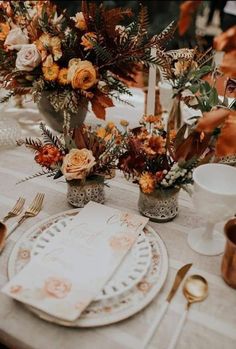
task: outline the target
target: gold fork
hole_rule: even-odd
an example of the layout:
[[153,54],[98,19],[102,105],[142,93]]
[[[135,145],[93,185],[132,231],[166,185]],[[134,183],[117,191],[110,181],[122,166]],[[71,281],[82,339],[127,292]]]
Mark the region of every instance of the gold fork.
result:
[[19,197],[14,207],[8,212],[6,216],[3,217],[2,222],[5,222],[10,218],[17,216],[22,212],[24,204],[25,204],[25,198],[21,197]]
[[10,229],[7,235],[7,238],[14,232],[16,228],[24,222],[27,218],[34,217],[41,211],[45,194],[41,193],[37,193],[37,194],[34,199],[30,205],[26,210],[22,216],[17,223],[14,224]]

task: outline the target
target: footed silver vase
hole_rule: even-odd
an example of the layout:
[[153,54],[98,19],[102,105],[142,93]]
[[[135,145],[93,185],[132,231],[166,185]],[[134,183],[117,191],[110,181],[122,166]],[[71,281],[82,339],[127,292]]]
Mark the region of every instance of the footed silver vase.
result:
[[[50,91],[46,91],[42,93],[42,96],[38,103],[38,108],[42,116],[49,127],[58,132],[63,132],[63,128],[64,118],[63,111],[56,111],[50,102],[49,98],[50,94]],[[78,127],[82,125],[86,117],[87,111],[87,106],[88,102],[86,101],[84,102],[83,103],[83,107],[79,108],[77,113],[70,113],[71,115],[71,128]]]

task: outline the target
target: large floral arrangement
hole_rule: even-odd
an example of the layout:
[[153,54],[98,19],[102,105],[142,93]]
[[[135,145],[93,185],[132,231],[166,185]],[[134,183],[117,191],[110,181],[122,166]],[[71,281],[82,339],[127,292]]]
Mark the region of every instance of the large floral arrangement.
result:
[[117,127],[110,121],[105,127],[99,126],[92,127],[83,125],[79,128],[74,129],[64,137],[55,136],[51,132],[44,124],[40,125],[42,135],[41,139],[28,138],[18,141],[18,145],[24,145],[34,151],[35,155],[34,159],[42,168],[43,170],[23,180],[31,179],[43,175],[52,176],[56,179],[62,176],[68,181],[77,181],[77,183],[83,185],[87,179],[98,181],[114,176],[114,171],[120,152],[122,140],[121,134]]
[[[174,31],[173,23],[159,35],[149,38],[147,34],[147,10],[142,7],[138,16],[134,21],[132,10],[125,8],[106,9],[102,4],[82,2],[82,10],[73,17],[69,17],[66,11],[56,7],[52,1],[38,0],[40,1],[0,1],[0,85],[11,92],[1,101],[6,101],[13,95],[33,94],[35,102],[39,101],[44,91],[50,91],[49,98],[50,102],[55,109],[64,111],[68,124],[71,113],[76,113],[80,107],[87,108],[87,102],[91,103],[93,111],[98,118],[105,119],[105,108],[113,106],[113,97],[120,99],[120,93],[130,93],[126,83],[134,81],[136,73],[145,65],[156,64],[166,68],[167,62],[163,46]],[[150,53],[150,48],[155,45],[157,49],[157,57],[153,58]],[[125,20],[130,20],[129,24],[125,26],[119,25]]]

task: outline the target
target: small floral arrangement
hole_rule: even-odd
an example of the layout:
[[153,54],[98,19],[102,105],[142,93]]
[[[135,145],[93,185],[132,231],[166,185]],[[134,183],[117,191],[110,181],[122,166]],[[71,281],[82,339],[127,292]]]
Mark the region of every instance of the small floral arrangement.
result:
[[160,116],[151,116],[144,116],[141,122],[141,126],[130,130],[126,129],[124,136],[125,149],[118,162],[118,168],[123,171],[127,179],[132,178],[134,182],[138,183],[142,192],[148,194],[153,193],[156,189],[165,190],[173,188],[180,188],[192,182],[192,170],[198,164],[198,159],[195,155],[190,159],[185,159],[179,155],[180,147],[179,141],[183,136],[183,128],[177,133],[173,130],[169,131],[165,131],[163,122]]
[[45,175],[52,176],[56,179],[62,176],[68,181],[76,181],[82,185],[88,179],[97,181],[112,177],[120,151],[122,140],[121,134],[117,127],[110,121],[105,127],[97,126],[95,127],[83,125],[79,128],[74,129],[71,133],[62,138],[53,135],[49,129],[43,124],[40,125],[42,133],[42,140],[29,138],[18,142],[19,145],[25,144],[26,147],[32,149],[35,153],[34,160],[44,169],[38,173],[23,180],[23,181],[34,178],[41,175]]
[[[105,108],[113,106],[113,98],[120,100],[120,94],[124,93],[131,94],[126,83],[135,81],[136,73],[145,65],[156,64],[165,68],[167,64],[167,57],[164,50],[165,43],[173,35],[174,25],[170,25],[159,35],[149,38],[147,34],[147,9],[143,7],[134,21],[132,11],[127,8],[106,9],[103,4],[82,2],[81,12],[76,13],[74,17],[69,17],[66,10],[61,10],[51,1],[41,0],[37,1],[0,1],[0,86],[11,92],[1,100],[6,101],[12,96],[17,95],[32,94],[36,102],[40,101],[44,91],[50,91],[48,98],[55,110],[64,112],[66,122],[69,124],[70,115],[77,112],[79,108],[86,108],[89,101],[97,118],[105,119]],[[154,45],[157,49],[157,58],[152,57],[149,50]],[[121,25],[123,21],[127,21],[132,18],[131,22],[125,26]]]

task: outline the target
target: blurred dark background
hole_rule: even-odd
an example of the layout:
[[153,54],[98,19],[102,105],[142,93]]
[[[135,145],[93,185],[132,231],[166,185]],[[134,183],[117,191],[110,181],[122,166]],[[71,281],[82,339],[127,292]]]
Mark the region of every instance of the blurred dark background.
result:
[[[194,47],[198,45],[200,49],[204,50],[212,45],[213,38],[221,32],[221,29],[225,30],[236,23],[236,16],[229,15],[224,13],[224,8],[227,2],[226,0],[201,1],[202,2],[192,16],[192,22],[187,32],[181,37],[179,36],[177,30],[174,40],[171,41],[166,49],[175,49],[183,47]],[[129,7],[137,14],[141,4],[145,5],[148,9],[150,24],[149,30],[150,34],[159,34],[171,21],[178,21],[180,12],[180,5],[185,1],[162,0],[164,1],[158,0],[141,1],[135,0],[109,0],[105,1],[96,1],[97,4],[103,2],[107,8],[120,7]],[[72,17],[76,12],[81,10],[81,1],[79,0],[70,1],[66,0],[55,0],[54,2],[63,9],[66,8]],[[236,2],[236,0],[230,2]]]

